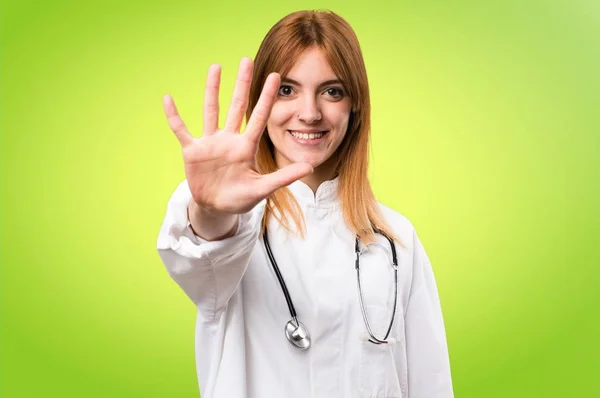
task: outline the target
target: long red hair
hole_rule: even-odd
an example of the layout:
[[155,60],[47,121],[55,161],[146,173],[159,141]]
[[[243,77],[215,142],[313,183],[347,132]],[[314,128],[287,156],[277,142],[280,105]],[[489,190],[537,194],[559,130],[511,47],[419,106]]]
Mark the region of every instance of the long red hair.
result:
[[[345,221],[350,229],[357,234],[363,242],[372,242],[375,227],[395,239],[395,235],[386,223],[380,212],[368,179],[368,162],[370,134],[370,101],[368,81],[363,57],[357,37],[350,25],[341,17],[330,11],[300,11],[288,15],[275,24],[263,39],[254,61],[254,71],[246,116],[248,120],[258,100],[263,86],[269,73],[276,72],[285,77],[301,54],[308,49],[316,47],[323,51],[332,69],[343,85],[352,105],[347,134],[335,154],[335,170],[339,177],[338,196]],[[278,190],[268,198],[265,213],[262,221],[263,231],[269,218],[274,215],[285,229],[292,231],[290,217],[302,236],[305,229],[303,216],[299,205],[287,187]],[[266,131],[260,139],[257,157],[257,165],[260,172],[266,174],[277,170],[274,155],[274,147]]]

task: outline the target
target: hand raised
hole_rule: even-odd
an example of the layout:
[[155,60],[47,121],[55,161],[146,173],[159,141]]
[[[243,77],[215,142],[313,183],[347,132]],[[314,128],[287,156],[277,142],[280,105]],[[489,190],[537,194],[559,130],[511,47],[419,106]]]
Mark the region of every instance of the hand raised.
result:
[[220,81],[220,66],[212,65],[209,70],[205,92],[204,111],[204,135],[200,138],[195,138],[189,133],[170,96],[165,96],[163,102],[164,109],[170,126],[181,144],[183,154],[186,177],[194,200],[198,206],[214,214],[240,214],[248,211],[275,191],[313,172],[311,165],[304,163],[291,164],[271,174],[263,175],[257,171],[256,156],[260,138],[264,130],[280,85],[280,76],[274,72],[267,77],[260,97],[247,124],[244,134],[239,132],[248,103],[248,98],[252,76],[252,61],[244,57],[241,62],[231,103],[224,128],[218,129],[219,110],[218,97]]

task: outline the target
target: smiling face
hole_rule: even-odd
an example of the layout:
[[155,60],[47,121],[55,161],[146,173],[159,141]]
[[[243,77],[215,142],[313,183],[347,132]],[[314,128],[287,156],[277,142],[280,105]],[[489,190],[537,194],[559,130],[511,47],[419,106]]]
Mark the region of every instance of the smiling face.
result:
[[343,140],[347,130],[351,107],[351,102],[344,89],[342,83],[334,73],[321,50],[316,47],[303,52],[287,75],[283,76],[278,94],[267,123],[268,135],[274,146],[276,164],[280,168],[292,163],[301,162],[309,163],[314,169],[313,178],[318,178],[322,181],[333,178],[335,163],[334,154]]

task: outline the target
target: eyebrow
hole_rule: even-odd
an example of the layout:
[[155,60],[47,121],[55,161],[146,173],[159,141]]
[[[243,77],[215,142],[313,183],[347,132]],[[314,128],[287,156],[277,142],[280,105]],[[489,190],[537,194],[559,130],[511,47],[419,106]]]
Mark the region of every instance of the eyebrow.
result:
[[[331,79],[320,83],[318,87],[320,87],[328,85],[339,84],[343,86],[343,83],[338,79]],[[302,86],[303,85],[299,82],[295,80],[288,77],[284,77],[282,80],[282,83],[290,83],[298,86]]]

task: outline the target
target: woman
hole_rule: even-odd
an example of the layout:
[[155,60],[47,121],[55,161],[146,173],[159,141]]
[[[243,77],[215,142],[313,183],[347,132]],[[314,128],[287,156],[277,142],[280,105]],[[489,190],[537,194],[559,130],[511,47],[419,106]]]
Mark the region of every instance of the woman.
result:
[[[202,397],[449,397],[453,396],[443,320],[431,265],[410,221],[375,200],[366,175],[370,126],[370,101],[365,67],[357,38],[349,25],[335,13],[306,11],[288,14],[267,33],[254,61],[242,59],[225,127],[218,129],[220,67],[214,64],[209,70],[205,94],[203,138],[191,137],[168,95],[163,101],[167,118],[182,147],[187,179],[172,194],[158,240],[159,253],[171,276],[197,306],[196,345],[197,371]],[[248,122],[244,134],[239,134],[245,111]]]

